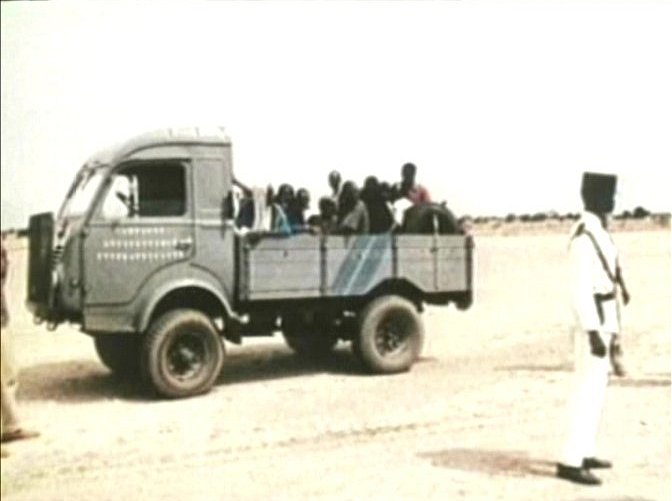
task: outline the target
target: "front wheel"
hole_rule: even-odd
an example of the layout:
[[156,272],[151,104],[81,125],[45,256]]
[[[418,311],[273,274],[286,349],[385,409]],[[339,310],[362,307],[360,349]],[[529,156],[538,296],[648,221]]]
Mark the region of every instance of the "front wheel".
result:
[[156,392],[165,397],[172,398],[188,397],[209,391],[220,373],[224,359],[224,346],[217,331],[209,317],[199,311],[187,309],[181,309],[166,313],[152,323],[142,345],[140,361],[143,376]]
[[377,298],[364,308],[360,315],[359,331],[353,342],[353,351],[371,373],[388,374],[407,371],[419,356],[421,352],[424,340],[424,329],[420,316],[415,307],[411,302],[399,296],[390,295]]

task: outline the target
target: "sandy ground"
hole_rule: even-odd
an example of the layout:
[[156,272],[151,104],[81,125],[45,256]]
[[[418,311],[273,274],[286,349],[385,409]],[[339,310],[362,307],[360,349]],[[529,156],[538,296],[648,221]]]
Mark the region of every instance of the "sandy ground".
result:
[[133,383],[116,381],[97,360],[89,338],[65,326],[53,333],[32,325],[20,304],[25,294],[25,251],[13,250],[10,283],[16,356],[23,367],[19,397],[24,420],[44,434],[39,440],[8,444],[12,456],[2,461],[2,500],[101,499],[290,499],[665,500],[670,498],[670,307],[672,303],[669,231],[616,233],[633,300],[624,313],[625,343],[629,377],[611,380],[601,435],[601,455],[614,461],[615,469],[599,473],[606,483],[599,487],[581,487],[553,478],[554,464],[562,444],[571,367],[572,337],[566,291],[565,236],[478,237],[478,292],[475,304],[467,313],[450,308],[428,309],[424,315],[428,336],[423,356],[410,373],[386,377],[365,376],[344,344],[330,360],[319,365],[298,362],[278,337],[227,346],[228,361],[218,384],[209,395],[181,401],[152,401]]

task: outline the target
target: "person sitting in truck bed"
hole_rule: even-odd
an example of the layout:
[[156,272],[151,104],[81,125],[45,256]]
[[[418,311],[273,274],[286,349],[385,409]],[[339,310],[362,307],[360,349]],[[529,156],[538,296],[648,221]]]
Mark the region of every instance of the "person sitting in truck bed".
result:
[[281,207],[285,214],[289,217],[295,198],[295,192],[294,187],[287,183],[282,183],[279,187],[276,195],[274,201]]
[[255,227],[260,231],[268,231],[285,235],[289,235],[292,233],[286,213],[282,206],[278,203],[274,203],[274,197],[273,188],[269,185],[266,191],[265,197],[263,205],[258,202],[259,210],[255,211]]
[[343,185],[338,207],[338,232],[342,234],[364,234],[370,232],[370,223],[368,211],[365,204],[359,198],[359,193],[355,183],[351,181],[347,181]]
[[305,231],[307,226],[305,216],[305,212],[308,208],[310,203],[310,195],[307,189],[301,188],[297,190],[295,195],[288,205],[288,209],[286,212],[290,226],[294,232],[298,232]]
[[313,233],[321,235],[327,235],[337,233],[338,228],[337,213],[337,206],[332,197],[328,196],[321,197],[318,204],[319,208],[319,214],[313,215],[308,219],[308,223]]
[[368,176],[365,181],[360,196],[367,208],[370,222],[370,231],[373,235],[387,232],[391,230],[394,224],[394,220],[392,211],[385,197],[386,195],[381,185],[375,176]]

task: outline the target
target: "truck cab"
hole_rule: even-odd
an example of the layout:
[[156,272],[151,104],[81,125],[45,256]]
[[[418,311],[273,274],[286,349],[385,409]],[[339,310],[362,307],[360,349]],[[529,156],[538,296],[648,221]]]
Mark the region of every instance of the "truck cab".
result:
[[[83,332],[93,337],[100,358],[113,372],[140,375],[162,397],[183,397],[209,391],[224,363],[224,339],[239,343],[244,336],[269,335],[280,328],[291,348],[302,356],[324,356],[340,338],[349,342],[371,372],[396,372],[408,369],[420,352],[423,334],[419,314],[424,303],[454,304],[464,309],[472,302],[472,240],[466,235],[362,235],[352,236],[244,234],[235,225],[231,141],[221,128],[164,129],[143,135],[92,156],[78,172],[56,217],[51,213],[32,215],[29,224],[28,308],[51,328],[65,321],[78,324]],[[387,333],[380,336],[380,322],[387,325]],[[383,315],[377,322],[370,315]]]

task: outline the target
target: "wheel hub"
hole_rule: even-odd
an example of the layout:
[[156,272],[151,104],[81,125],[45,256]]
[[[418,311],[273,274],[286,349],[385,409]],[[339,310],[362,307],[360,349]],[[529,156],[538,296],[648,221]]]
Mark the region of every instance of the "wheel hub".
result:
[[390,355],[402,351],[405,347],[409,334],[395,322],[392,320],[387,320],[389,321],[382,322],[377,332],[375,341],[377,350],[384,355]]
[[202,342],[196,336],[190,335],[180,336],[168,350],[168,369],[173,376],[180,380],[186,380],[191,378],[200,371],[204,364],[205,356],[205,349]]

